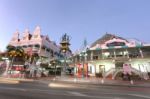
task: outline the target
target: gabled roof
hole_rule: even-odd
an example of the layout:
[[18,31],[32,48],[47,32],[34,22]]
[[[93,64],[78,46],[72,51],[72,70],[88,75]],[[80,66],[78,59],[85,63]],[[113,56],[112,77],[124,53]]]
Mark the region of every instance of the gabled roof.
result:
[[118,39],[126,40],[128,42],[127,40],[121,37],[111,34],[106,33],[106,34],[97,40],[93,43],[91,44],[91,48],[92,47],[96,46],[96,44],[104,44],[105,42],[114,38],[120,38]]

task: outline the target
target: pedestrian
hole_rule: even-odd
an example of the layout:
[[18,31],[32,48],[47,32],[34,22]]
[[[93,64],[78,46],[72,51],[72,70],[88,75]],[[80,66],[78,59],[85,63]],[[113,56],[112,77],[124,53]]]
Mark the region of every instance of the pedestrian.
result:
[[130,74],[127,73],[128,80],[129,80],[130,82],[131,78]]

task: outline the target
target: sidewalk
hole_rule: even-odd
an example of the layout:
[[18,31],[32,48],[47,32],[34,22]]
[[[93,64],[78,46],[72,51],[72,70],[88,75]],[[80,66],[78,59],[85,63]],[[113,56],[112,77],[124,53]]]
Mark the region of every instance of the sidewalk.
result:
[[21,81],[28,81],[26,82],[38,81],[45,82],[45,84],[52,83],[50,82],[56,83],[54,82],[58,83],[60,82],[72,84],[80,84],[85,85],[83,84],[92,85],[96,85],[111,86],[122,86],[137,87],[150,87],[150,80],[144,80],[134,81],[133,79],[133,85],[130,81],[116,80],[109,79],[93,78],[83,78],[67,77],[62,77],[58,76],[56,77],[53,76],[49,77],[43,77],[35,79],[31,79],[19,78],[10,78],[0,77],[0,82],[3,83],[19,83]]
[[29,82],[30,81],[35,81],[33,79],[29,79],[21,78],[12,78],[6,77],[8,78],[4,77],[0,77],[0,83],[8,83],[12,84],[15,83],[13,84],[17,83],[16,84],[20,82],[21,81],[25,81]]
[[[129,81],[117,80],[108,79],[94,78],[78,78],[68,77],[66,78],[62,77],[58,77],[54,78],[56,77],[52,77],[50,78],[45,78],[44,81],[48,81],[51,82],[49,81],[61,82],[72,83],[76,84],[74,83],[79,84],[87,84],[96,85],[111,86],[123,86],[138,87],[150,87],[150,80],[144,80],[134,81],[133,79],[133,82]],[[42,81],[42,78],[41,79]]]

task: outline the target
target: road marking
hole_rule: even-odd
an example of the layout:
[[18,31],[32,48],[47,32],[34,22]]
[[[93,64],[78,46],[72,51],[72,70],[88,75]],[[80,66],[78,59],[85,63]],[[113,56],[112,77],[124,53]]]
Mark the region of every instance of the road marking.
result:
[[137,97],[150,99],[150,96],[141,95],[137,94],[127,94],[131,96],[136,96]]
[[[92,98],[97,99],[95,98],[102,99],[112,99],[112,97],[106,96],[92,96],[84,94],[77,92],[67,92],[70,94],[72,95],[70,96],[75,95],[73,96],[84,97],[91,98],[94,99]],[[121,98],[113,98],[116,99],[123,99]],[[66,95],[69,96],[71,95]]]
[[19,88],[7,87],[0,87],[0,89],[13,90],[26,91],[28,90],[21,88]]
[[13,84],[18,84],[19,82],[20,81],[10,80],[3,79],[5,80],[0,80],[0,83]]
[[78,92],[67,92],[69,93],[76,96],[85,96],[83,97],[87,96],[89,96]]
[[90,98],[94,99],[92,98],[97,99],[124,99],[122,98],[115,97],[109,96],[95,96],[94,94],[94,96],[83,94],[78,92],[70,91],[71,92],[66,91],[62,92],[63,91],[54,91],[48,90],[34,89],[28,89],[20,88],[6,87],[0,87],[0,89],[13,90],[23,91],[34,92],[38,94],[39,92],[39,94],[44,93],[52,95],[60,95],[69,96],[84,97]]
[[49,87],[60,88],[77,88],[75,86],[71,85],[64,84],[56,83],[49,83],[48,87],[49,85]]

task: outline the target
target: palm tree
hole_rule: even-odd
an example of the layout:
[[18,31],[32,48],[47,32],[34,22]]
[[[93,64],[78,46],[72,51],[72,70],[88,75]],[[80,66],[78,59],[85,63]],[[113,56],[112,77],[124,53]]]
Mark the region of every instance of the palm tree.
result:
[[24,54],[25,54],[23,49],[21,48],[23,47],[17,47],[10,45],[8,45],[7,48],[7,54],[10,60],[11,60],[10,65],[11,66],[10,69],[13,65],[14,60],[18,57],[21,58],[21,57],[24,58]]

